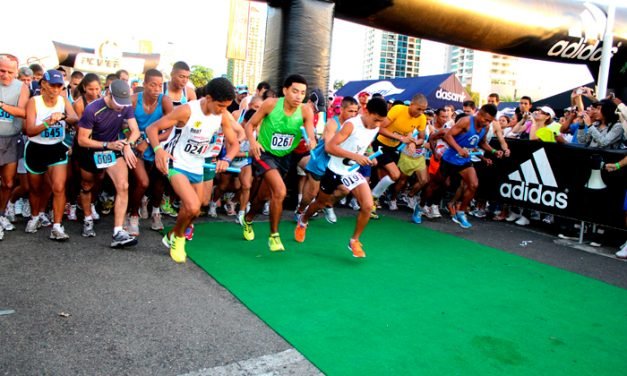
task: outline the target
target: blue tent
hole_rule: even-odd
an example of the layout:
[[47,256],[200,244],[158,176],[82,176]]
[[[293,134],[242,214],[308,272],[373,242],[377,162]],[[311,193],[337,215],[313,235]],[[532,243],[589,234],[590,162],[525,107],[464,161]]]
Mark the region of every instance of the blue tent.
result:
[[451,104],[457,108],[461,108],[463,101],[470,100],[470,96],[466,91],[457,77],[452,73],[419,77],[376,80],[371,80],[353,81],[349,82],[336,92],[335,96],[352,96],[356,97],[360,92],[365,91],[371,95],[377,93],[382,94],[386,100],[394,99],[404,101],[411,100],[414,95],[421,93],[427,97],[429,107],[436,108]]

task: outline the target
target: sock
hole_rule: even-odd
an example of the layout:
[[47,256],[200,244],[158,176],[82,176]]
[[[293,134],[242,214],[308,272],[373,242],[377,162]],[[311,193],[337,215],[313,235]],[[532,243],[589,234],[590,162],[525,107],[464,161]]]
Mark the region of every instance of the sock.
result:
[[45,213],[43,212],[39,212],[38,216],[41,217],[45,216]]
[[152,210],[152,215],[159,214],[160,214],[160,208],[158,207],[153,207]]
[[88,215],[90,216],[85,216],[84,219],[84,221],[93,221],[93,219],[92,215]]
[[373,197],[377,198],[381,196],[387,189],[387,188],[393,184],[394,184],[394,180],[392,180],[388,174],[384,178],[379,181],[372,191],[372,193]]
[[61,224],[59,223],[54,223],[53,225],[53,229],[61,230]]
[[245,211],[243,210],[239,210],[238,212],[238,216],[242,216],[245,215]]
[[123,230],[123,227],[121,226],[115,226],[113,229],[113,233],[114,235],[118,233],[118,232]]
[[302,200],[303,194],[298,194],[298,204],[299,206]]

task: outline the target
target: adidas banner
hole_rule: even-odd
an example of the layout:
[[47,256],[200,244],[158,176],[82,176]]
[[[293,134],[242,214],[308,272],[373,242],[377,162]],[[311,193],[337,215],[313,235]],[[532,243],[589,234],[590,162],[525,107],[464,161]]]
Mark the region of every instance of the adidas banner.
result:
[[[522,207],[573,219],[625,229],[624,205],[627,186],[627,173],[623,170],[608,172],[603,169],[604,164],[615,163],[627,155],[627,151],[610,151],[598,149],[522,140],[508,140],[511,156],[501,160],[495,159],[493,166],[478,165],[478,170],[481,192],[491,199]],[[499,148],[498,142],[492,140],[492,146]]]

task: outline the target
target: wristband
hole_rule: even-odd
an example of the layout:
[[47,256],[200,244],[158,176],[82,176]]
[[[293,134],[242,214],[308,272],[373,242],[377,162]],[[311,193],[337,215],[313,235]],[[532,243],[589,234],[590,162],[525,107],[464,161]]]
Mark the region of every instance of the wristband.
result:
[[153,150],[156,154],[157,150],[162,149],[162,146],[160,145],[156,145],[158,146],[153,147]]
[[615,163],[616,169],[617,170],[619,170],[621,168],[620,163],[616,162],[618,163]]
[[232,160],[226,157],[222,158],[221,160],[226,162],[230,165],[232,162]]
[[493,154],[497,153],[497,150],[496,149],[492,149],[491,152]]
[[49,124],[45,121],[43,121],[43,125],[47,130],[49,128]]
[[245,158],[249,158],[249,153],[247,150],[245,153]]

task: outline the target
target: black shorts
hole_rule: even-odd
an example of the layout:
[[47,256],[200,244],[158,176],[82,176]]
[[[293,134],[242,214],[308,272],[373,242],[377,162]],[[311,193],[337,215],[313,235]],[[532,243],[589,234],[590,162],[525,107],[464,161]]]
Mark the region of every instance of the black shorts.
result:
[[[96,174],[97,173],[104,172],[105,168],[101,169],[97,167],[94,158],[94,153],[104,151],[102,150],[95,150],[83,147],[76,145],[76,150],[73,150],[73,154],[78,158],[79,166],[82,169],[88,172]],[[119,151],[114,151],[116,159],[122,158],[122,153]]]
[[341,175],[339,175],[327,168],[325,172],[320,181],[320,187],[321,191],[328,195],[332,195],[337,188],[339,186],[343,184],[341,180]]
[[468,168],[473,167],[473,163],[469,162],[463,165],[458,165],[452,164],[448,162],[443,159],[441,159],[440,167],[439,169],[442,176],[454,176],[458,175],[464,170]]
[[375,153],[380,147],[383,153],[383,154],[377,157],[377,165],[382,167],[390,163],[398,164],[398,163],[400,157],[400,153],[395,146],[393,147],[382,144],[379,140],[375,139],[372,144],[372,148]]
[[255,178],[258,177],[273,169],[278,170],[283,177],[289,170],[291,166],[292,156],[291,154],[281,157],[276,156],[272,154],[265,152],[261,152],[260,159],[258,160],[253,158],[252,165]]
[[68,152],[69,148],[62,142],[51,145],[46,145],[40,144],[30,141],[26,143],[24,154],[24,163],[26,170],[32,174],[38,175],[47,172],[48,168],[52,166],[66,164],[68,163]]

